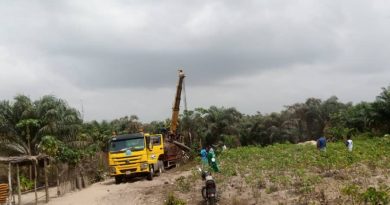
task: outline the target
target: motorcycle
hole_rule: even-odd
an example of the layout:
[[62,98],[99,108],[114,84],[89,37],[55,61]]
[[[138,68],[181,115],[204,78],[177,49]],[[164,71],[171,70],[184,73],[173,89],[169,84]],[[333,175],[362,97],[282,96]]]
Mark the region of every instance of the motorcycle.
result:
[[200,173],[201,171],[202,180],[205,181],[205,186],[202,187],[202,191],[201,191],[203,199],[206,201],[207,205],[215,205],[217,201],[217,194],[216,185],[215,181],[210,173],[199,168]]

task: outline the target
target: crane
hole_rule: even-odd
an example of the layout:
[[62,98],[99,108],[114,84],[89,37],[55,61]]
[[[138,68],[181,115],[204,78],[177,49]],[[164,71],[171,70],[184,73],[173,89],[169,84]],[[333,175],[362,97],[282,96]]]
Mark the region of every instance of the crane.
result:
[[170,134],[175,135],[177,135],[177,131],[179,112],[180,108],[181,94],[183,87],[183,86],[185,75],[182,69],[178,70],[178,75],[179,77],[176,89],[176,93],[173,104],[172,113],[171,123],[170,130]]
[[179,139],[177,131],[179,113],[180,109],[181,93],[183,89],[185,75],[182,69],[178,70],[178,82],[176,88],[176,92],[173,104],[172,112],[171,127],[170,125],[169,137],[172,143],[178,146],[182,149],[188,151],[192,149],[181,142],[175,141]]

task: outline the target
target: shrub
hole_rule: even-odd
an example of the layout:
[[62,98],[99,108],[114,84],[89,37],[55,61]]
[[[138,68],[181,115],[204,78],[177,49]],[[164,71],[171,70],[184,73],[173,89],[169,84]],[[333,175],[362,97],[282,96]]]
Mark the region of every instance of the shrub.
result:
[[352,185],[348,185],[341,189],[341,193],[344,195],[348,196],[352,203],[353,204],[355,204],[355,202],[358,198],[360,193],[359,194],[360,187],[356,186],[358,185],[350,184]]
[[389,204],[390,200],[389,194],[386,192],[389,190],[385,190],[389,188],[387,188],[384,190],[377,190],[377,189],[373,187],[369,187],[365,192],[361,194],[361,200],[365,202],[365,203],[369,203],[375,205],[384,205]]
[[164,205],[186,205],[186,202],[181,199],[177,198],[172,192],[170,193],[169,193],[166,200],[165,201]]
[[29,190],[31,190],[33,188],[34,184],[34,182],[26,177],[22,175],[20,177],[20,187],[22,192]]
[[186,193],[190,191],[191,189],[191,185],[190,181],[183,176],[182,176],[177,179],[176,180],[177,185],[179,189],[179,191],[184,192],[182,193]]

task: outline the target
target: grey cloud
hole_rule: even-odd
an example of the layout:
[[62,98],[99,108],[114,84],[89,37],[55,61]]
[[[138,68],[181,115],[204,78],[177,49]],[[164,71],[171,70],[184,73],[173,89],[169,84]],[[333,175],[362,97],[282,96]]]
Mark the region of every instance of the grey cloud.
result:
[[[93,110],[90,118],[117,117],[110,115],[111,111],[120,114],[125,107],[130,114],[133,107],[127,106],[125,93],[141,94],[148,92],[143,100],[134,103],[134,110],[149,111],[152,105],[144,103],[157,95],[167,105],[171,105],[171,97],[167,90],[171,90],[176,82],[176,70],[183,67],[188,76],[188,82],[196,92],[191,98],[194,106],[223,105],[244,105],[247,111],[255,111],[264,103],[270,106],[261,112],[275,111],[276,107],[302,100],[319,92],[327,96],[340,93],[347,100],[370,99],[381,86],[386,86],[387,71],[390,64],[390,40],[390,5],[387,1],[344,0],[308,0],[300,1],[278,0],[259,1],[215,0],[185,1],[177,0],[159,1],[145,0],[141,1],[65,0],[30,1],[6,0],[0,2],[0,80],[0,94],[6,96],[20,92],[37,96],[49,93],[62,95],[74,104],[79,104],[81,98],[85,99],[86,106]],[[103,113],[99,111],[112,98],[117,98],[118,94],[122,104],[115,105]],[[164,107],[160,107],[149,114],[148,119],[157,119],[153,115]],[[22,81],[14,82],[13,76],[21,76]],[[204,99],[204,95],[213,95],[214,99]],[[252,100],[242,102],[250,95]]]
[[[300,64],[326,63],[334,60],[340,51],[334,28],[340,23],[327,15],[334,13],[328,8],[321,9],[307,8],[324,12],[316,14],[301,10],[299,6],[287,1],[277,1],[267,4],[250,1],[241,3],[234,1],[227,2],[221,1],[212,2],[201,1],[189,6],[178,1],[169,1],[165,4],[148,2],[137,5],[133,2],[118,1],[107,5],[107,10],[119,9],[120,16],[105,14],[104,4],[100,2],[95,7],[103,10],[95,11],[93,6],[89,9],[83,4],[72,2],[75,4],[61,2],[60,6],[47,2],[41,6],[34,5],[33,9],[15,7],[27,13],[28,19],[24,18],[16,22],[26,26],[32,30],[32,36],[28,33],[18,33],[15,40],[32,47],[46,59],[48,67],[83,88],[124,87],[158,87],[170,85],[175,76],[172,74],[178,67],[182,67],[192,76],[194,85],[209,85],[224,79],[238,75],[250,75],[271,69],[289,69],[291,65]],[[23,28],[11,27],[10,32],[23,32]],[[141,26],[137,27],[137,19],[130,19],[138,16]],[[120,17],[129,19],[129,25]]]

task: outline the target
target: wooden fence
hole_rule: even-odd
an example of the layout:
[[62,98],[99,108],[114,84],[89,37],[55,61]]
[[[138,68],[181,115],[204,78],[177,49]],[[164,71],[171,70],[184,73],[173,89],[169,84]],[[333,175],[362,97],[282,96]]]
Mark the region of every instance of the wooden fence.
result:
[[[43,186],[46,190],[46,202],[49,202],[49,193],[47,189],[50,187],[57,187],[57,196],[60,196],[64,194],[75,190],[79,190],[87,187],[91,184],[104,178],[104,173],[106,173],[108,169],[107,157],[105,153],[101,152],[85,159],[76,165],[72,165],[65,163],[57,162],[53,160],[42,160],[42,166],[40,166],[37,160],[33,165],[34,169],[33,171],[34,175],[34,190],[27,190],[27,192],[35,191],[35,204],[38,204],[38,198],[36,192],[39,186]],[[14,194],[18,195],[18,205],[22,200],[22,194],[20,190],[20,173],[24,173],[24,176],[27,176],[29,172],[27,168],[23,169],[19,169],[19,163],[12,160],[7,167],[9,173],[8,176],[8,180],[3,182],[7,184],[7,191],[1,190],[0,188],[0,203],[6,203],[1,201],[4,200],[11,199],[6,202],[10,203],[12,199],[15,202]],[[0,158],[0,162],[9,162],[4,158]]]

